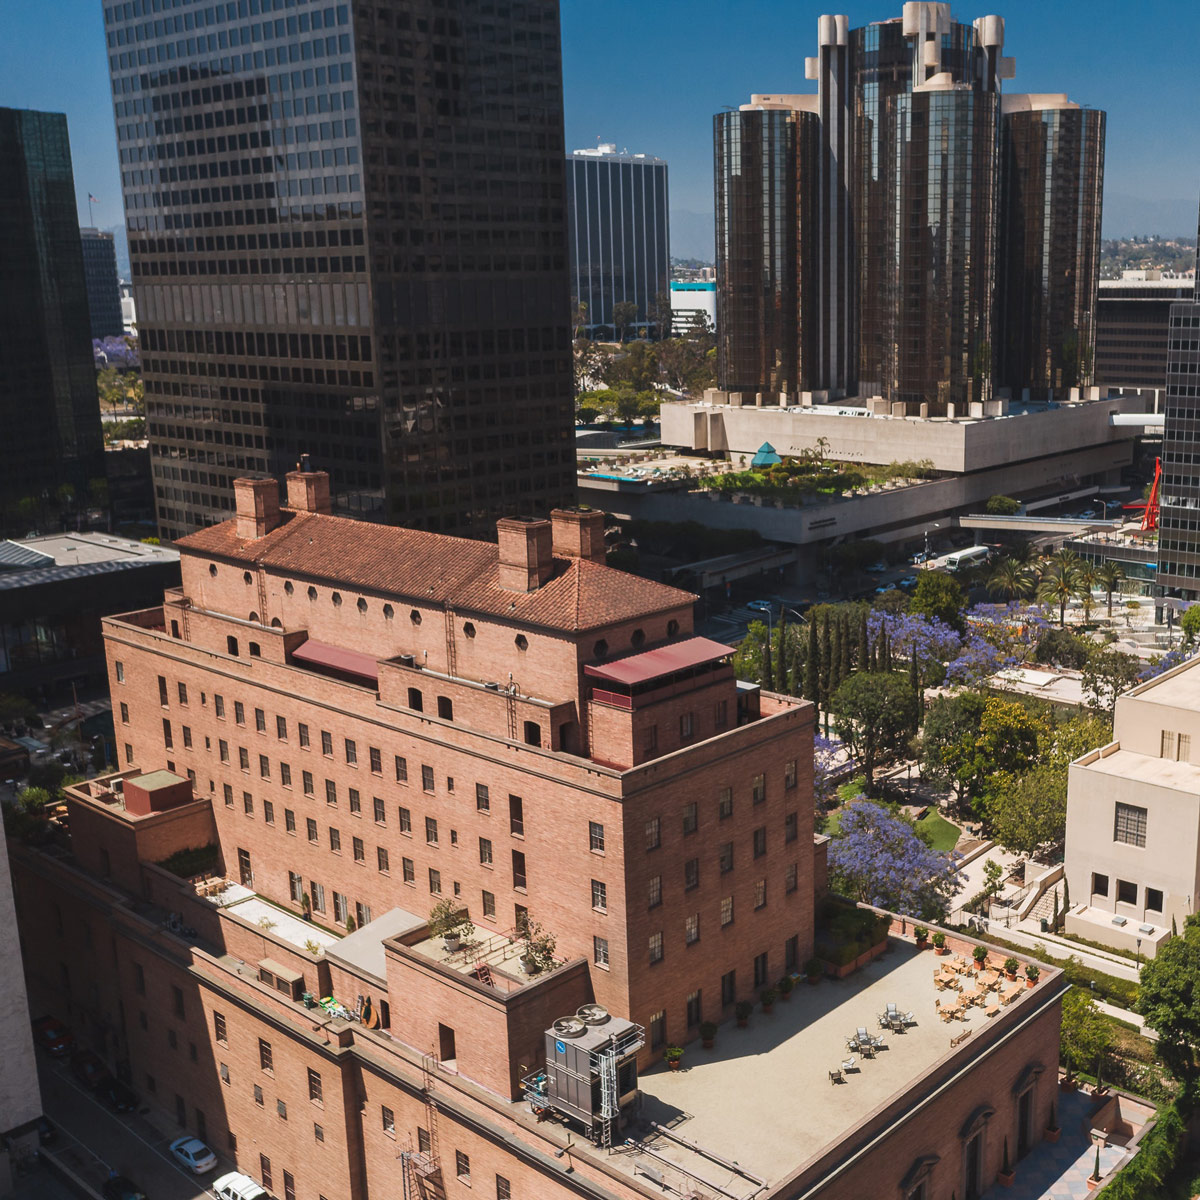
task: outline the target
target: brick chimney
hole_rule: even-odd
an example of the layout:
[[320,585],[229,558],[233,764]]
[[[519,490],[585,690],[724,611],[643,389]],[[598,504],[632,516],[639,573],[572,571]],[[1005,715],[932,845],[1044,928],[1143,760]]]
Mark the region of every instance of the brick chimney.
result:
[[327,514],[331,513],[330,480],[328,472],[312,470],[309,457],[306,453],[297,465],[297,469],[286,474],[287,498],[287,507],[297,511]]
[[280,525],[279,487],[276,479],[237,478],[234,482],[237,534],[242,539],[259,539]]
[[577,558],[602,564],[606,561],[607,551],[604,538],[604,516],[603,512],[572,508],[568,509],[556,509],[551,512],[553,554],[558,557]]
[[550,580],[553,564],[551,521],[522,518],[504,518],[497,522],[499,549],[499,583],[501,587],[511,591],[530,592],[535,590]]

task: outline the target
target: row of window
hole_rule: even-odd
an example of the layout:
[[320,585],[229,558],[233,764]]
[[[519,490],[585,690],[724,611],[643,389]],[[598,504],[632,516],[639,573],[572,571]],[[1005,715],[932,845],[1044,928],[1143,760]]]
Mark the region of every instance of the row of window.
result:
[[[1138,902],[1139,888],[1136,883],[1118,878],[1116,882],[1116,902],[1136,906]],[[1144,905],[1145,911],[1161,914],[1163,910],[1164,894],[1161,889],[1146,887]],[[1099,873],[1092,873],[1092,895],[1108,898],[1110,892],[1110,881],[1108,875]]]

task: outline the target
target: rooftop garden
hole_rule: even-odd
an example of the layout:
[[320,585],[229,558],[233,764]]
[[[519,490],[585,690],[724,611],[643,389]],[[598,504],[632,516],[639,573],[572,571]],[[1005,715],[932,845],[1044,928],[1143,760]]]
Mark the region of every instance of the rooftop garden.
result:
[[730,493],[742,493],[787,502],[798,503],[822,496],[839,496],[862,489],[889,484],[909,484],[936,477],[936,473],[930,460],[899,462],[882,465],[839,462],[825,459],[823,446],[818,447],[799,456],[785,456],[777,462],[699,477],[700,488]]

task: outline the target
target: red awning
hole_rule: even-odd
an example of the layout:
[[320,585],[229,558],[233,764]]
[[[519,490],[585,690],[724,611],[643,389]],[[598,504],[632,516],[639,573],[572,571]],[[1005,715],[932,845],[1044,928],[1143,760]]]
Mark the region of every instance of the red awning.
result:
[[293,658],[300,662],[334,670],[378,683],[378,663],[376,659],[366,654],[329,645],[309,639],[293,651]]
[[614,683],[629,685],[641,683],[699,666],[725,657],[734,653],[734,648],[702,637],[694,637],[684,641],[667,645],[609,663],[584,666],[585,674]]

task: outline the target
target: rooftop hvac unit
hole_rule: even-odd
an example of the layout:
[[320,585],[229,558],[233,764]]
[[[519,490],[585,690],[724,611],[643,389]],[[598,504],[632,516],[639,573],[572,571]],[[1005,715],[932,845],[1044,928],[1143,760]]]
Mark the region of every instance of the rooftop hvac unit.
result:
[[555,1020],[551,1027],[554,1035],[560,1038],[578,1038],[586,1032],[588,1027],[586,1021],[577,1016],[567,1016]]
[[598,1004],[587,1004],[579,1008],[576,1013],[576,1017],[588,1026],[598,1026],[607,1023],[610,1019],[610,1015],[607,1009]]
[[411,654],[402,654],[398,656],[398,662],[402,665],[409,667],[415,666],[415,656]]

